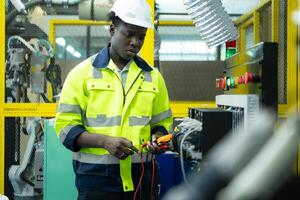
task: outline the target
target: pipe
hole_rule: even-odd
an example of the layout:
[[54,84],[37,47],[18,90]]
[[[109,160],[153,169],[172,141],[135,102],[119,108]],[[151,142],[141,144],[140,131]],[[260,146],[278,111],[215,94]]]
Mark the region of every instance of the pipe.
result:
[[14,6],[17,11],[23,13],[23,14],[27,14],[27,12],[26,12],[24,4],[20,1],[22,0],[10,0],[11,2]]
[[[67,0],[69,1],[63,0],[52,0],[48,1],[44,0],[33,0],[29,2],[24,4],[26,10],[37,5],[51,4],[62,5],[74,5],[79,4],[80,0]],[[12,21],[14,17],[15,17],[19,14],[18,10],[14,9],[7,15],[6,20],[6,26]]]

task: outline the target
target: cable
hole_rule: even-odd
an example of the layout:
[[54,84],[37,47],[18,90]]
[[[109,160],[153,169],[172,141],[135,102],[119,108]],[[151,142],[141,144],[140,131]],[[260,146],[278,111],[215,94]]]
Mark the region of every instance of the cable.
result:
[[[152,170],[151,185],[151,199],[153,200],[155,200],[153,198],[154,196],[155,195],[156,198],[156,192],[154,188],[154,184],[155,172],[155,164],[154,159],[152,154],[151,158],[152,166]],[[154,195],[153,196],[153,190],[155,193]]]
[[[54,58],[54,53],[53,49],[51,45],[48,41],[41,39],[36,40],[28,42],[20,36],[14,35],[10,37],[9,38],[7,44],[8,50],[12,49],[11,48],[11,41],[15,39],[19,41],[23,44],[31,51],[36,55],[40,57],[44,57],[46,58],[51,57],[49,58]],[[47,50],[48,55],[43,54],[43,50],[40,48],[45,47],[46,51]]]
[[141,166],[142,170],[140,178],[138,185],[134,194],[134,200],[136,200],[136,196],[139,189],[141,187],[142,181],[144,174],[144,163],[142,154],[142,150],[140,154],[141,162]]
[[[154,200],[155,200],[158,199],[158,193],[154,189],[155,173],[155,167],[154,156],[152,153],[151,156],[152,167],[151,184],[151,200]],[[138,185],[134,194],[134,200],[136,200],[136,196],[138,191],[141,187],[142,181],[144,175],[145,169],[144,162],[142,154],[143,150],[147,145],[147,143],[146,142],[141,145],[140,150],[141,154],[140,152],[141,166],[142,170],[140,178]],[[148,160],[148,153],[147,151],[146,158],[146,163]],[[153,195],[153,189],[156,193]],[[155,199],[154,198],[154,196],[155,195]]]
[[51,102],[46,96],[44,93],[42,93],[40,94],[43,99],[45,103],[51,103]]
[[194,132],[192,131],[188,132],[183,136],[183,137],[180,144],[180,159],[181,169],[183,177],[184,182],[188,185],[190,186],[189,182],[187,180],[185,171],[184,167],[183,152],[183,144],[186,138],[192,133]]
[[55,59],[56,58],[52,57],[50,58],[50,62],[46,70],[46,77],[47,81],[49,81],[51,85],[53,95],[52,102],[56,102],[56,98],[55,97],[57,94],[57,88],[60,84],[61,86],[61,70],[59,66],[60,65],[55,64]]
[[184,137],[183,135],[181,142],[180,140],[180,159],[181,169],[183,177],[184,182],[189,186],[191,186],[188,182],[186,176],[185,170],[184,168],[183,151],[183,147],[185,139],[192,133],[195,131],[202,131],[202,122],[199,121],[194,119],[188,118],[184,118],[179,121],[183,121],[176,127],[181,131],[179,132],[184,133]]
[[37,53],[37,50],[33,48],[30,44],[31,43],[29,43],[21,37],[16,35],[12,36],[8,39],[7,46],[9,50],[10,48],[10,44],[13,39],[16,39],[23,43],[26,47],[34,53]]

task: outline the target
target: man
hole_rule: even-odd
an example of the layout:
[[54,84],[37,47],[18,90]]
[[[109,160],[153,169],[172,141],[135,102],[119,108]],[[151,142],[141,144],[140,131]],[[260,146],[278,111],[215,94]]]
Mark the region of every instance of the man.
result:
[[[111,10],[110,15],[112,22],[110,26],[111,42],[96,55],[82,62],[71,71],[65,81],[61,95],[56,121],[56,130],[62,143],[74,153],[73,165],[76,176],[76,186],[79,192],[78,199],[82,200],[105,199],[155,199],[153,180],[153,169],[150,157],[147,152],[155,153],[161,150],[154,141],[160,136],[168,133],[171,127],[172,119],[167,91],[164,81],[158,70],[152,68],[141,58],[137,55],[143,44],[147,29],[153,27],[150,8],[145,0],[117,0]],[[143,149],[141,154],[133,153],[134,147],[139,149],[144,144],[147,148]],[[140,183],[142,160],[145,171],[141,184]]]

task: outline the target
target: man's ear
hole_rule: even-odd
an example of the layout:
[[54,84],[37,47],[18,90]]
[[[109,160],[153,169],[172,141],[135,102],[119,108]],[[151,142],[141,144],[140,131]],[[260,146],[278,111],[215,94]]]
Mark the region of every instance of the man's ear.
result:
[[116,25],[112,24],[110,26],[109,32],[110,30],[110,36],[113,36],[115,32],[116,27],[114,26]]

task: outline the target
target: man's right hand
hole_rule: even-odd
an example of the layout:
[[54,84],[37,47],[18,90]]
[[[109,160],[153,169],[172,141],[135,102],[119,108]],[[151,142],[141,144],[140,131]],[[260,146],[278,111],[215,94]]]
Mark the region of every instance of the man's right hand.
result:
[[106,136],[104,140],[104,147],[109,153],[118,158],[122,160],[126,159],[128,156],[129,155],[133,154],[133,150],[132,152],[129,148],[132,146],[132,142],[125,138],[120,137],[116,137]]
[[96,148],[105,148],[109,153],[118,158],[123,160],[127,158],[129,154],[133,154],[133,151],[129,149],[132,145],[132,142],[125,138],[119,137],[114,137],[101,134],[98,134],[85,132],[79,136],[76,141],[78,146],[81,148],[84,147],[91,148],[89,147]]

